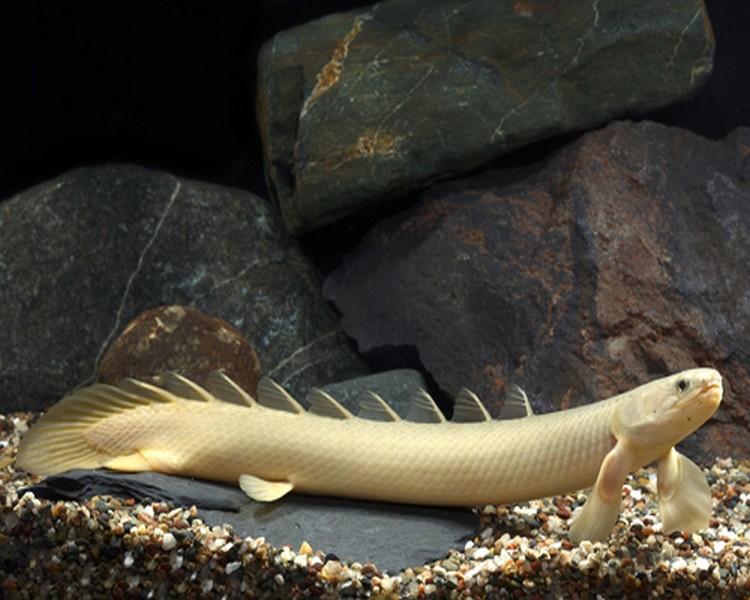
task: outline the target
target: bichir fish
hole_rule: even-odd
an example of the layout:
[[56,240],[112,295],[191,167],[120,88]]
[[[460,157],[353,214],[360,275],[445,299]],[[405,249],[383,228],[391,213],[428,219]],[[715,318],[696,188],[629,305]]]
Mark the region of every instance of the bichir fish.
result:
[[629,473],[656,460],[658,498],[664,531],[694,531],[707,526],[713,504],[704,471],[673,447],[714,415],[722,399],[722,378],[714,369],[698,368],[662,378],[597,403],[541,415],[533,414],[525,395],[518,390],[516,404],[523,416],[495,421],[474,394],[463,390],[455,400],[453,420],[447,421],[427,393],[418,394],[406,419],[402,419],[378,396],[370,392],[363,398],[357,417],[323,391],[312,391],[308,411],[279,386],[268,379],[260,380],[257,401],[222,373],[213,373],[204,388],[177,374],[164,374],[165,389],[127,378],[118,386],[98,384],[77,390],[53,406],[24,436],[17,459],[18,467],[42,475],[102,467],[126,471],[151,471],[234,483],[256,501],[274,501],[291,492],[427,505],[462,506],[515,503],[592,487],[584,507],[574,515],[569,532],[572,541],[607,538],[619,515],[623,482]]

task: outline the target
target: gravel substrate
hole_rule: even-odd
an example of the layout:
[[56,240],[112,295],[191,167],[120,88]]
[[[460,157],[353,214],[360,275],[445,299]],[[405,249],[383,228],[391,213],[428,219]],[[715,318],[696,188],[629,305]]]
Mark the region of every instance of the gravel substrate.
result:
[[166,503],[144,503],[97,496],[83,503],[44,501],[20,490],[39,479],[14,470],[12,463],[20,436],[26,429],[30,414],[0,415],[0,510],[0,598],[232,598],[237,597],[260,598],[561,598],[750,598],[750,547],[746,538],[750,512],[750,463],[719,459],[708,473],[716,508],[709,529],[692,535],[663,535],[654,498],[655,472],[649,468],[639,471],[626,483],[622,515],[609,542],[572,544],[564,537],[571,511],[584,502],[585,494],[562,496],[510,506],[486,507],[479,512],[477,536],[462,548],[445,548],[444,560],[394,573],[381,572],[375,564],[342,563],[323,549],[271,547],[261,538],[240,538],[228,527],[209,527],[202,522],[199,511]]

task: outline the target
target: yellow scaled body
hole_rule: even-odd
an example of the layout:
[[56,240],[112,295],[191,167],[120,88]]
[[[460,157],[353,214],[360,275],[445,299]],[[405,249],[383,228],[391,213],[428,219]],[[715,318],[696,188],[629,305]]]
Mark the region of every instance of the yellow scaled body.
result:
[[572,539],[597,539],[608,535],[619,513],[622,483],[628,473],[652,461],[658,462],[659,496],[665,530],[694,530],[706,526],[711,509],[710,493],[702,471],[672,447],[714,414],[722,398],[721,377],[712,369],[695,369],[652,382],[608,400],[569,410],[501,421],[490,419],[481,404],[469,392],[462,395],[453,417],[463,422],[446,422],[427,395],[418,399],[412,417],[423,422],[402,421],[374,394],[363,403],[364,418],[356,417],[320,391],[315,393],[310,411],[306,411],[274,384],[263,381],[257,403],[222,374],[214,374],[206,390],[175,374],[165,377],[170,391],[127,379],[118,387],[99,384],[76,391],[53,407],[25,436],[17,461],[19,467],[44,475],[79,468],[106,467],[131,471],[147,470],[235,483],[256,500],[273,501],[290,491],[415,504],[448,505],[506,504],[593,487],[591,496],[571,527]]

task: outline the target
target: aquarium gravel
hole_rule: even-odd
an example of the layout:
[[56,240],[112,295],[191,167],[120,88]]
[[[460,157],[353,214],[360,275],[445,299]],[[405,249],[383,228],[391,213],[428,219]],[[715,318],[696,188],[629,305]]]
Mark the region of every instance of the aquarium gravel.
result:
[[750,596],[750,547],[747,536],[750,513],[750,463],[719,458],[707,473],[714,501],[714,512],[708,529],[692,534],[662,532],[655,500],[655,470],[644,468],[626,480],[621,517],[607,542],[571,544],[565,534],[572,512],[585,501],[585,494],[572,494],[501,507],[488,506],[477,510],[477,535],[461,548],[444,548],[445,559],[425,565],[414,565],[399,572],[382,572],[375,563],[344,563],[321,547],[273,548],[261,538],[239,537],[230,526],[208,526],[197,509],[164,503],[137,503],[131,499],[96,497],[81,503],[43,500],[22,489],[40,480],[13,468],[13,459],[20,437],[34,414],[18,413],[0,417],[0,509],[0,597],[7,598],[295,598],[683,598],[746,598]]

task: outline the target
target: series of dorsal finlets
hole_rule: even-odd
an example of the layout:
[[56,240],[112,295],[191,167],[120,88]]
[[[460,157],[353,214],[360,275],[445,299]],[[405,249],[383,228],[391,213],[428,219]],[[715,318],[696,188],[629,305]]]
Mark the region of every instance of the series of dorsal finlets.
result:
[[[257,400],[253,398],[224,373],[217,371],[208,376],[205,389],[187,378],[172,372],[163,373],[158,380],[173,395],[184,399],[208,402],[218,400],[248,406],[260,405],[267,408],[298,414],[306,412],[320,416],[339,419],[360,418],[370,420],[391,422],[402,421],[401,417],[377,394],[368,390],[363,393],[359,403],[359,410],[356,416],[325,391],[315,388],[310,391],[307,398],[309,405],[308,411],[282,387],[266,376],[260,380],[257,390]],[[476,394],[464,388],[455,398],[451,422],[479,422],[492,420],[491,416]],[[432,397],[422,388],[413,394],[410,408],[403,420],[420,423],[443,423],[447,420]],[[533,412],[526,394],[518,386],[511,386],[499,418],[506,419],[532,416]],[[160,388],[132,379],[126,379],[120,383],[119,388],[127,393],[162,402],[174,400]]]

